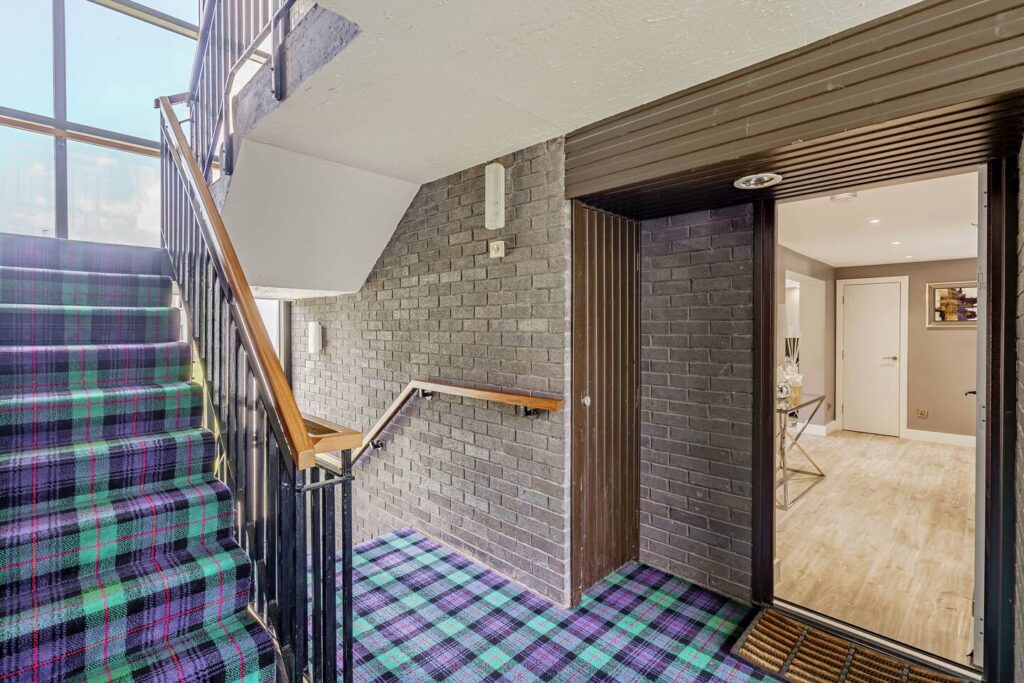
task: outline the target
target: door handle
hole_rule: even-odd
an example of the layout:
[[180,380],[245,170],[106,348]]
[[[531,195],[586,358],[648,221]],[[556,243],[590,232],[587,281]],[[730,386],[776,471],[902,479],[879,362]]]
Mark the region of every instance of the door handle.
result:
[[969,390],[964,393],[965,396],[975,395],[976,396],[977,394],[976,390]]
[[884,360],[894,361],[898,360],[898,356],[885,356],[881,358]]

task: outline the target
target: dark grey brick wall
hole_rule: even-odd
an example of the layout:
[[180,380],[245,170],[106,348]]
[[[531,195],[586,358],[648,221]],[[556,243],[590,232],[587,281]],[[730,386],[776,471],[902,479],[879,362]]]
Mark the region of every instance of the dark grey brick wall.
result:
[[752,388],[752,210],[749,205],[699,212],[642,222],[641,329],[641,470],[640,561],[719,592],[749,601],[751,593],[752,482],[751,457]]
[[[483,230],[483,169],[482,165],[422,186],[361,291],[334,298],[299,301],[293,307],[293,368],[295,393],[302,409],[358,429],[368,430],[410,379],[434,379],[565,397],[569,344],[568,306],[570,223],[564,195],[564,153],[561,139],[528,148],[500,160],[507,166],[507,227],[497,233]],[[519,418],[513,408],[477,401],[437,397],[430,401],[414,399],[385,435],[387,449],[369,454],[356,466],[355,521],[358,541],[410,525],[473,557],[556,602],[566,601],[568,568],[568,413]],[[307,354],[307,321],[319,321],[325,326],[326,349],[318,354]],[[486,253],[488,239],[506,240],[507,257],[491,260]]]

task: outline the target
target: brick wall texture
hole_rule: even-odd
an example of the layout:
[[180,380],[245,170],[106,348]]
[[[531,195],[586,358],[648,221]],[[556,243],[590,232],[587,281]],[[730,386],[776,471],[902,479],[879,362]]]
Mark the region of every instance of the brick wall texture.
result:
[[752,330],[752,206],[746,205],[721,210],[703,211],[643,222],[641,249],[641,468],[640,561],[730,596],[749,601],[751,594],[751,514]]
[[[293,308],[293,384],[301,409],[355,428],[369,430],[410,379],[431,379],[552,396],[566,396],[569,357],[568,290],[570,229],[568,205],[564,198],[564,150],[560,138],[505,156],[507,224],[499,233],[483,229],[484,175],[481,165],[422,186],[362,289],[354,294],[296,302]],[[554,601],[566,602],[568,578],[568,412],[521,418],[511,406],[439,396],[429,401],[414,398],[384,435],[386,449],[368,453],[356,466],[355,523],[358,541],[410,525],[475,558]],[[320,353],[307,354],[307,321],[319,321],[325,328],[326,347]],[[487,242],[494,239],[506,240],[507,255],[502,259],[488,258]]]

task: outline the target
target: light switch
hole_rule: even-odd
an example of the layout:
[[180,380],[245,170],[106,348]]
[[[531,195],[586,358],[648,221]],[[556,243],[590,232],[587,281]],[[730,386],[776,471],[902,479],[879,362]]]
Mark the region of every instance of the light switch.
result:
[[489,242],[489,256],[492,258],[503,258],[505,255],[505,242],[502,240],[497,240]]

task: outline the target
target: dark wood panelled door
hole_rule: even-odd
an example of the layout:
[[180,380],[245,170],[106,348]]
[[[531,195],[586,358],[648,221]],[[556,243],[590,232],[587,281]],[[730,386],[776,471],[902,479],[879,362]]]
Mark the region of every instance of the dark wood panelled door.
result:
[[572,595],[575,602],[583,591],[623,564],[638,557],[639,538],[639,412],[638,408],[639,326],[639,222],[573,203],[572,313],[573,357],[572,384]]

